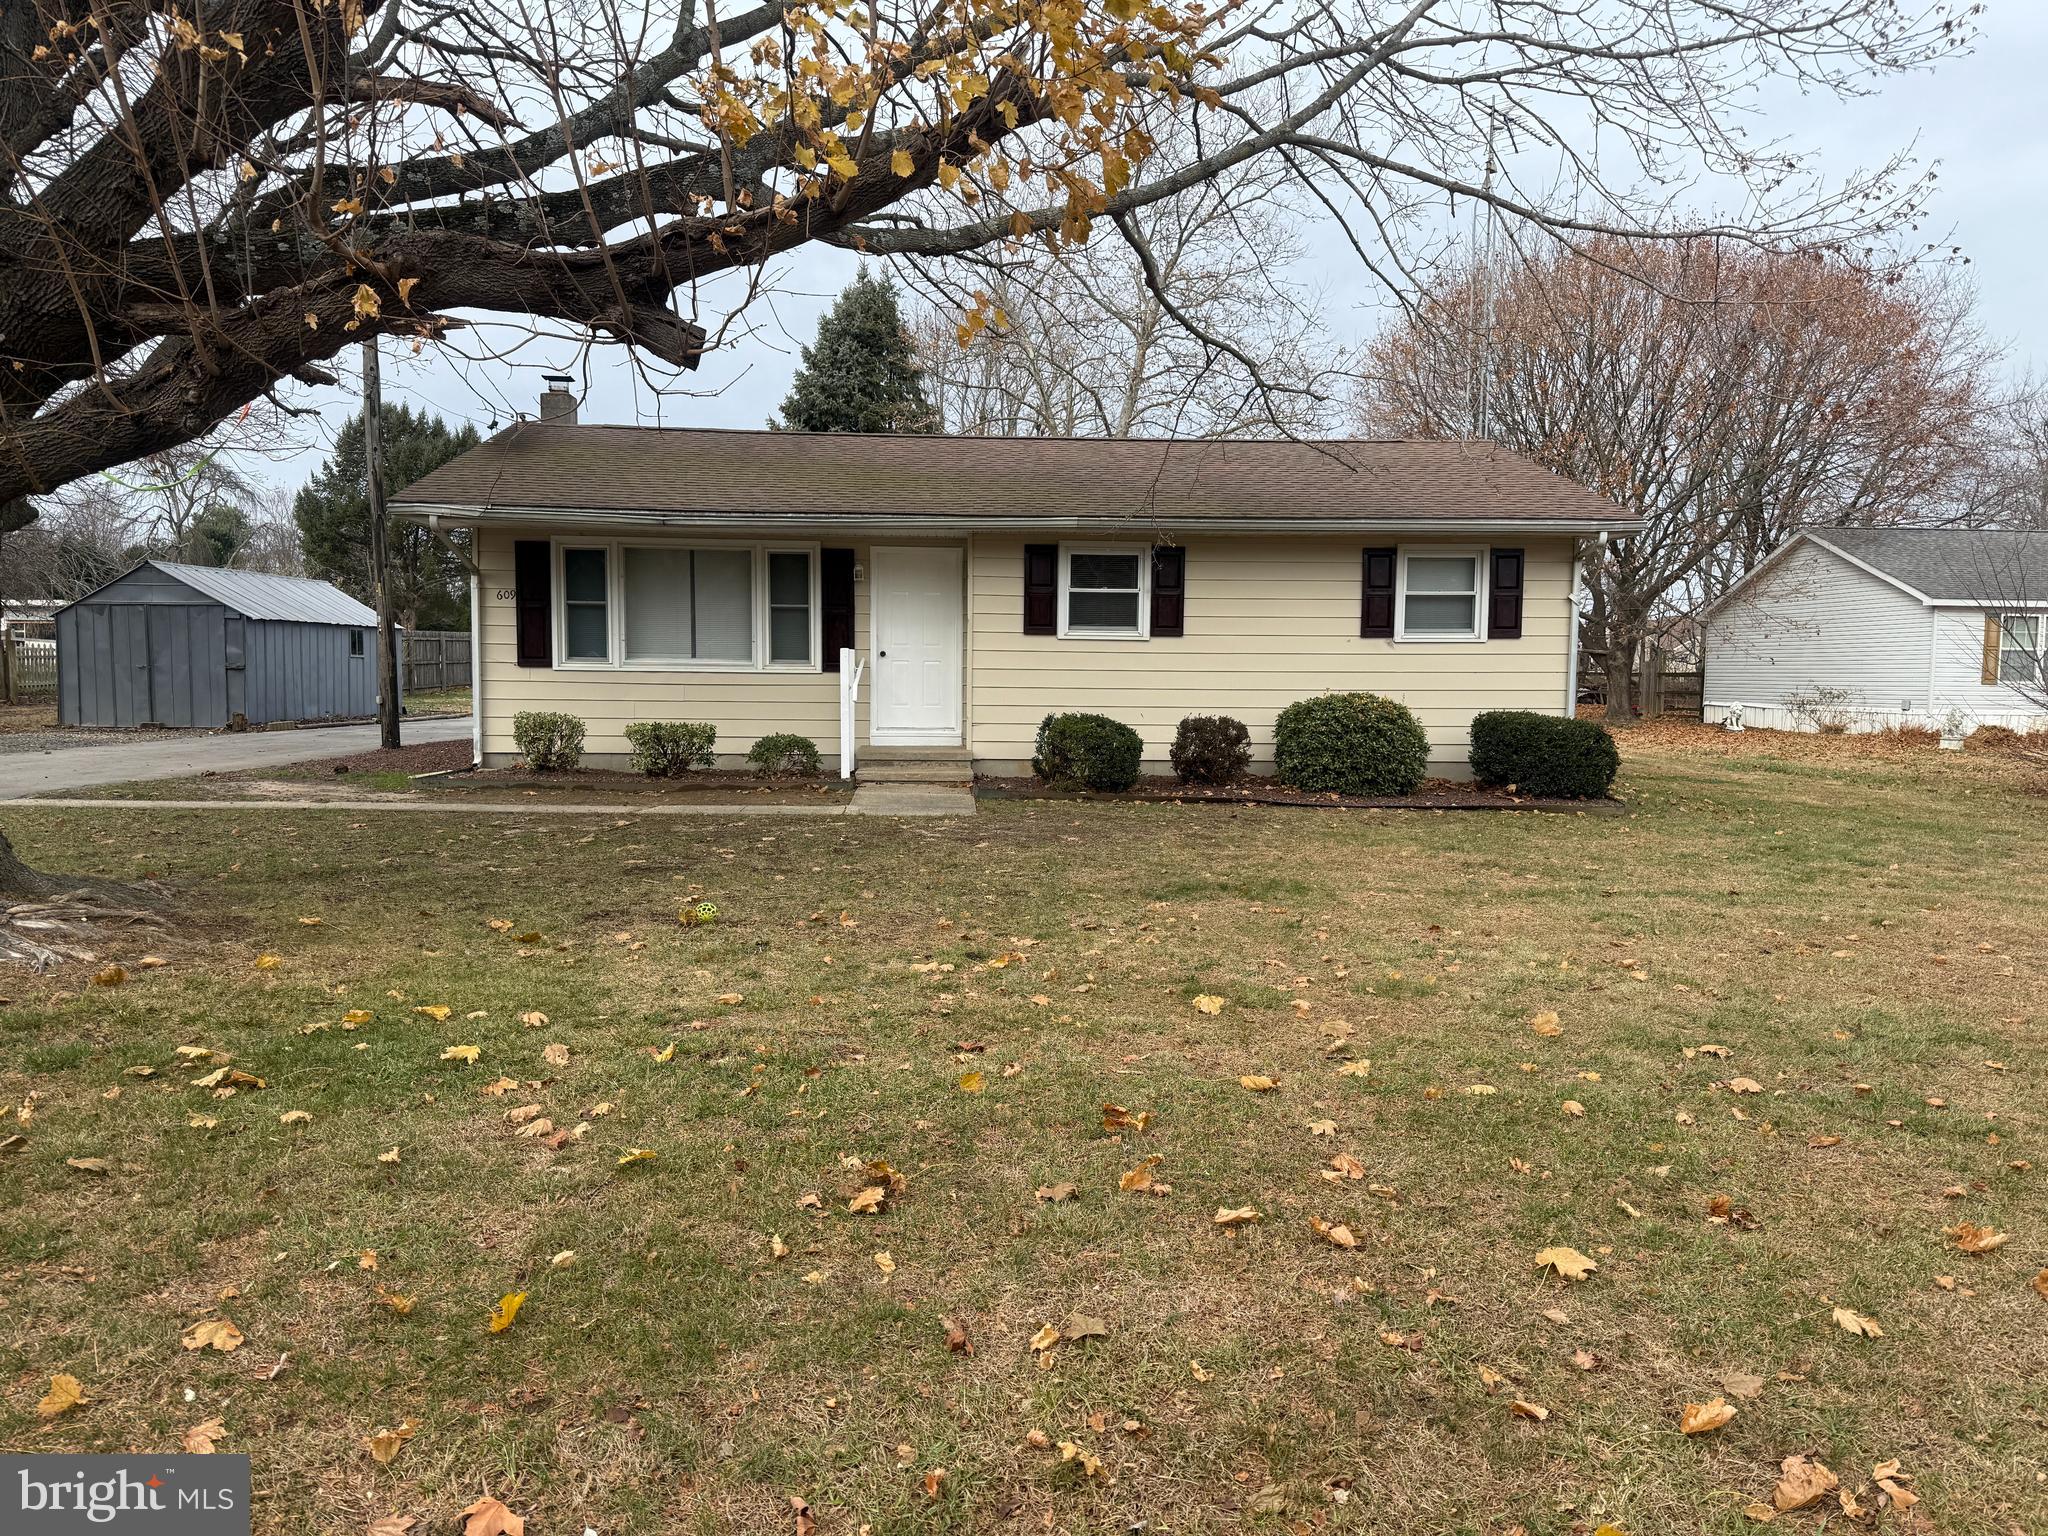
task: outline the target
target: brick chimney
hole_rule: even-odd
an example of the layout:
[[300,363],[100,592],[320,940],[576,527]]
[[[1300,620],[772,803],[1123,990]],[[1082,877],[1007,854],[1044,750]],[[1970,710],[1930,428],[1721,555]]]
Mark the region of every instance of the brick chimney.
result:
[[571,376],[566,374],[544,374],[546,387],[540,396],[539,409],[541,422],[568,425],[576,425],[578,402],[570,392]]

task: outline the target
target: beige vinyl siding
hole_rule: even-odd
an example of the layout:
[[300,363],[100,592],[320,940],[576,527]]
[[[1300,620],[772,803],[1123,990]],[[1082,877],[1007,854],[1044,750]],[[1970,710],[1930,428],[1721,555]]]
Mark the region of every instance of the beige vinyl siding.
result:
[[[513,546],[516,537],[548,537],[544,529],[521,533],[486,529],[479,537],[482,748],[487,765],[513,760],[512,716],[522,710],[553,710],[578,715],[586,723],[585,762],[600,767],[624,767],[629,750],[624,727],[638,721],[708,721],[717,727],[720,760],[737,760],[763,735],[788,731],[810,736],[828,762],[836,766],[839,740],[839,674],[822,672],[667,670],[639,668],[524,668],[517,666],[513,591]],[[856,583],[856,647],[865,654],[868,642],[867,582]],[[772,542],[816,542],[835,547],[850,547],[827,531],[773,535]],[[865,740],[867,687],[863,682],[858,720],[860,739]],[[856,561],[866,563],[866,545],[854,544]],[[631,535],[652,542],[665,534]]]
[[[1523,636],[1513,640],[1432,643],[1360,637],[1362,538],[1350,537],[1197,535],[1187,540],[1185,636],[1144,640],[1080,640],[1022,634],[1024,536],[981,535],[970,550],[972,687],[969,731],[974,757],[1000,768],[1028,762],[1039,722],[1050,711],[1096,711],[1130,724],[1144,737],[1147,764],[1164,764],[1178,720],[1190,713],[1233,715],[1250,727],[1255,761],[1271,764],[1274,718],[1288,703],[1319,692],[1364,689],[1395,697],[1415,711],[1430,739],[1432,772],[1465,773],[1471,716],[1492,708],[1561,713],[1566,695],[1572,544],[1566,539],[1497,540],[1526,551]],[[1476,540],[1398,539],[1403,548],[1470,547]]]
[[[1399,699],[1416,712],[1431,740],[1433,772],[1465,773],[1471,716],[1482,710],[1512,708],[1559,713],[1566,696],[1572,542],[1561,538],[1497,541],[1526,550],[1523,637],[1479,642],[1394,641],[1359,637],[1363,538],[1285,535],[1199,535],[1187,540],[1185,636],[1143,640],[1066,639],[1022,634],[1023,556],[1026,535],[982,534],[970,538],[850,540],[821,528],[776,539],[853,548],[864,575],[855,588],[857,649],[870,654],[870,553],[874,544],[953,543],[967,547],[963,721],[967,745],[986,772],[1026,769],[1038,724],[1050,711],[1095,710],[1133,725],[1145,740],[1147,767],[1163,769],[1176,724],[1187,713],[1230,714],[1250,726],[1256,763],[1271,764],[1273,720],[1288,703],[1319,692],[1367,688]],[[586,721],[586,760],[597,766],[624,766],[626,725],[641,720],[701,720],[718,727],[720,758],[730,761],[770,731],[800,731],[836,764],[839,680],[836,674],[517,667],[512,598],[512,532],[485,529],[480,539],[481,726],[486,763],[512,760],[511,715],[527,708],[566,711]],[[867,744],[870,683],[862,680],[856,740]],[[1475,546],[1475,539],[1398,540],[1404,548]]]

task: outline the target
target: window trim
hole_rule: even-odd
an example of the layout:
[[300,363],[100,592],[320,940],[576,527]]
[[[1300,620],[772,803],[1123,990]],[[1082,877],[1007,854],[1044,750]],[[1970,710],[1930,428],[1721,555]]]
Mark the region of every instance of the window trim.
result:
[[[1056,638],[1129,642],[1150,640],[1152,560],[1150,544],[1113,544],[1060,542],[1056,570],[1057,590]],[[1138,575],[1136,588],[1137,602],[1136,627],[1130,630],[1071,626],[1069,620],[1069,598],[1071,586],[1071,559],[1077,553],[1133,556],[1136,560]],[[1088,588],[1083,591],[1124,591],[1120,588]]]
[[[555,667],[562,669],[623,672],[696,672],[822,674],[821,544],[815,542],[727,540],[680,537],[659,539],[636,535],[607,539],[556,537],[551,539],[552,582],[550,613]],[[669,551],[699,549],[745,550],[751,554],[752,660],[631,660],[626,657],[623,553],[633,547]],[[565,656],[567,594],[562,559],[567,550],[598,549],[606,553],[607,659],[601,660]],[[770,617],[768,598],[768,555],[775,553],[804,553],[809,559],[810,660],[806,663],[769,661]]]
[[[1398,643],[1433,644],[1482,644],[1487,638],[1488,623],[1489,571],[1491,547],[1486,545],[1415,544],[1397,546],[1393,640]],[[1417,555],[1428,557],[1455,557],[1472,559],[1474,565],[1473,630],[1469,632],[1420,631],[1412,634],[1407,629],[1406,606],[1409,595],[1408,574],[1410,558]]]
[[[619,578],[616,546],[606,541],[569,539],[553,541],[551,551],[552,568],[551,575],[554,658],[556,667],[602,669],[614,667],[621,648],[619,633]],[[605,556],[606,594],[605,599],[607,655],[601,659],[583,657],[571,658],[566,651],[568,601],[565,574],[565,554],[572,551],[598,550]]]
[[350,636],[349,659],[365,659],[367,652],[367,647],[364,630],[358,627],[350,629]]

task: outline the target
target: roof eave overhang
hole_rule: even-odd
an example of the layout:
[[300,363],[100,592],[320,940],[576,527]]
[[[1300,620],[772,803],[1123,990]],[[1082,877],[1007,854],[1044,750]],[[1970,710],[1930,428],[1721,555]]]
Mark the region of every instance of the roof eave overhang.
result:
[[1640,531],[1641,522],[1624,518],[1365,518],[1343,517],[1241,518],[1147,516],[1093,517],[804,513],[717,513],[422,504],[400,501],[390,507],[395,515],[463,526],[714,529],[827,527],[871,531],[1084,531],[1166,526],[1220,533],[1434,533],[1574,536],[1621,535]]

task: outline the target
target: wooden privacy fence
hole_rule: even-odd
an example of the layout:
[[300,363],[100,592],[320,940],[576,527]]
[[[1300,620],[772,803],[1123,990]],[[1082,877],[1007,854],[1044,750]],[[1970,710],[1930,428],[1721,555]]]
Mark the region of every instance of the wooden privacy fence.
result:
[[5,644],[0,644],[0,701],[13,704],[56,698],[58,684],[57,655],[53,629],[48,625],[10,626],[3,632]]
[[470,687],[472,682],[471,636],[465,631],[409,631],[403,637],[403,691],[408,694]]
[[[1667,655],[1660,646],[1648,646],[1646,664],[1634,678],[1637,715],[1645,719],[1669,715],[1698,720],[1703,716],[1703,669],[1683,663]],[[1590,649],[1582,651],[1578,697],[1582,704],[1606,704],[1605,652]]]

